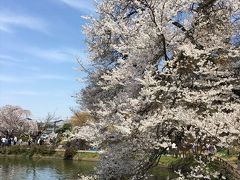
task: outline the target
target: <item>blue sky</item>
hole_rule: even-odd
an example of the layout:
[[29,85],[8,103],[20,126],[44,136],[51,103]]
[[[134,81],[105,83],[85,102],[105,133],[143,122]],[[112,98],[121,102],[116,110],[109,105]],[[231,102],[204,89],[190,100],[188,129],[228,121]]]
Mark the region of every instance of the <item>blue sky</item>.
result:
[[85,86],[76,79],[86,76],[84,73],[76,70],[78,66],[75,58],[80,57],[83,62],[87,64],[87,51],[84,42],[85,37],[82,31],[82,26],[87,22],[80,16],[90,15],[94,15],[95,9],[93,0],[6,0],[0,0],[0,107],[7,104],[18,105],[26,109],[31,110],[33,118],[40,119],[44,117],[49,112],[54,113],[63,118],[73,115],[68,108],[76,106],[75,100],[72,96]]

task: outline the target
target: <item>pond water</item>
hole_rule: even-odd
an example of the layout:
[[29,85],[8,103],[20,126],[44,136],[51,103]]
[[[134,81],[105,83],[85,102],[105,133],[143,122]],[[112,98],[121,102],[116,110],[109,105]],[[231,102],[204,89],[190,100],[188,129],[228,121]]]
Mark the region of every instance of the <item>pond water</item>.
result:
[[[30,159],[10,157],[0,157],[0,180],[72,180],[79,179],[77,174],[85,174],[85,175],[93,173],[95,164],[94,162],[78,161],[68,161],[52,159]],[[165,180],[174,176],[174,174],[168,170],[163,168],[158,167],[153,170],[153,177],[150,179],[157,180]]]

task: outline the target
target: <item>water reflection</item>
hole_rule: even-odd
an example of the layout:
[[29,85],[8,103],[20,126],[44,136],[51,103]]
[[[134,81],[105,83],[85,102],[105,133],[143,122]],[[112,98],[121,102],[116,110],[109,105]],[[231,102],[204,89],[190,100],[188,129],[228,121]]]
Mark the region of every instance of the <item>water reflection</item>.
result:
[[[0,180],[72,180],[79,179],[77,174],[93,174],[96,163],[92,162],[80,161],[66,161],[54,159],[27,159],[23,158],[5,157],[0,157]],[[155,175],[150,179],[157,180],[164,180],[174,177],[174,174],[170,171],[166,169],[162,168],[156,168],[151,172]]]
[[95,163],[93,162],[66,161],[53,159],[36,159],[30,160],[32,159],[16,158],[10,158],[0,157],[0,179],[3,180],[46,180],[50,179],[52,180],[59,179],[57,180],[70,179],[77,179],[79,173],[80,174],[89,174],[93,173]]

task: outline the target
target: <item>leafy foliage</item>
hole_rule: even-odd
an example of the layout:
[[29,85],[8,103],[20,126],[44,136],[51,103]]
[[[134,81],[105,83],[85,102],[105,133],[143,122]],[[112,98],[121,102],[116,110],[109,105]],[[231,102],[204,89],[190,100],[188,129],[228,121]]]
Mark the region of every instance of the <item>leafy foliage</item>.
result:
[[72,124],[68,123],[65,123],[62,127],[56,130],[56,133],[58,133],[62,134],[67,131],[71,131],[72,129]]

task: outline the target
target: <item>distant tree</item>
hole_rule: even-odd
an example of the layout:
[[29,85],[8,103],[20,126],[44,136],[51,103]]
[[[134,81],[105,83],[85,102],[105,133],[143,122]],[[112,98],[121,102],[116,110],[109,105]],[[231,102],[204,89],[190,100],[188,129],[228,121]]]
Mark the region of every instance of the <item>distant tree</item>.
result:
[[29,118],[29,117],[31,113],[29,110],[26,110],[18,106],[7,105],[0,108],[0,132],[5,136],[18,135],[16,136],[23,134],[30,134],[38,131],[37,123]]
[[61,119],[59,116],[56,116],[55,112],[51,113],[49,111],[43,121],[46,123],[44,124],[50,124],[55,121],[57,121]]
[[46,118],[45,116],[42,120],[42,122],[38,123],[39,129],[40,133],[41,132],[47,129],[48,128],[54,128],[56,127],[56,123],[62,121],[61,118],[62,117],[57,116],[54,111],[53,113],[49,112],[48,112],[46,116]]
[[94,119],[90,113],[86,112],[74,112],[74,114],[70,119],[70,123],[74,126],[78,126],[80,127],[86,125],[86,123],[91,122],[95,121],[94,120]]

